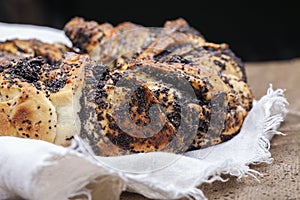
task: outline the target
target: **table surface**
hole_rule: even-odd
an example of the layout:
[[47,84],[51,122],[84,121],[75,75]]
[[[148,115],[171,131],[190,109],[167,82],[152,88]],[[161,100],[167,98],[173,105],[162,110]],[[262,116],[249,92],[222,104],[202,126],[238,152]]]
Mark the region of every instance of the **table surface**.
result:
[[[286,136],[275,136],[271,142],[271,146],[270,151],[274,160],[272,164],[261,164],[251,167],[264,175],[258,177],[260,182],[251,177],[246,177],[238,180],[234,177],[226,176],[230,180],[224,183],[219,181],[209,184],[205,184],[200,187],[208,199],[286,199],[293,200],[300,199],[300,164],[299,160],[300,154],[300,70],[300,58],[283,61],[251,63],[246,63],[246,70],[249,83],[256,99],[258,99],[265,94],[268,87],[272,83],[274,89],[281,88],[286,90],[285,95],[289,103],[288,107],[289,112],[286,119],[279,130],[287,134]],[[121,196],[121,200],[145,200],[148,199],[140,195],[125,192]]]

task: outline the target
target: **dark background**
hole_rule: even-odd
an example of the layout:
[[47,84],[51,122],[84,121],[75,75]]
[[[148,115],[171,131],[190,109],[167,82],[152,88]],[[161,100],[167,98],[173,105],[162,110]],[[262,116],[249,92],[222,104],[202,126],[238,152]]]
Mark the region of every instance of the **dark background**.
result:
[[130,1],[114,1],[108,0],[104,1],[78,0],[67,1],[57,0],[0,0],[0,22],[27,23],[39,25],[44,25],[61,29],[68,20],[75,16],[80,16],[90,20],[95,20],[101,23],[108,22],[114,25],[124,21],[129,21],[146,26],[162,26],[166,20],[173,19],[181,17],[187,20],[189,24],[201,32],[208,41],[218,43],[224,42],[230,45],[231,49],[244,61],[259,61],[291,59],[296,57],[300,57],[300,7],[297,2],[288,0],[279,2],[273,1],[236,1],[215,1],[209,0],[191,1],[187,0],[179,1],[140,1],[136,2]]

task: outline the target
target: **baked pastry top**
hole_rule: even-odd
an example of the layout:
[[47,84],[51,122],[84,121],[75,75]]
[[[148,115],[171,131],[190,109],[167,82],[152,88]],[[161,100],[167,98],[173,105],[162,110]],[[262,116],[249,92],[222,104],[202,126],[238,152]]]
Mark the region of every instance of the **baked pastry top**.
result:
[[97,155],[111,156],[142,152],[163,151],[179,153],[190,150],[203,148],[225,142],[238,134],[244,119],[252,106],[253,95],[247,82],[244,64],[229,48],[227,44],[216,44],[208,42],[201,34],[182,19],[167,21],[162,28],[150,28],[126,22],[115,27],[107,23],[101,24],[76,17],[66,24],[64,31],[73,43],[72,49],[60,43],[50,44],[35,40],[11,40],[0,43],[0,121],[0,134],[27,138],[40,139],[60,145],[67,146],[77,132],[88,143]]
[[67,53],[70,49],[62,44],[49,44],[36,40],[12,40],[0,43],[0,119],[2,122],[0,126],[0,135],[15,136],[26,138],[40,139],[61,145],[68,145],[73,136],[76,132],[74,121],[73,102],[73,94],[79,81],[82,77],[81,72],[88,57],[85,55],[79,55],[71,52]]
[[[164,151],[179,152],[211,146],[228,140],[238,133],[245,117],[251,108],[253,98],[251,90],[247,83],[245,70],[242,62],[229,48],[227,44],[216,44],[207,42],[203,36],[182,19],[166,22],[163,28],[148,28],[128,22],[121,23],[115,27],[107,23],[99,24],[94,21],[86,21],[82,18],[75,17],[64,28],[66,34],[79,52],[87,53],[100,65],[88,70],[85,78],[97,84],[86,86],[85,107],[88,113],[96,110],[95,115],[87,115],[82,111],[82,124],[95,124],[89,128],[82,126],[80,134],[92,147],[95,152],[100,155],[118,155],[136,152]],[[187,88],[192,88],[193,95],[189,96],[186,92]],[[152,110],[155,114],[150,116],[153,105],[159,106]],[[102,69],[93,73],[94,68]],[[170,79],[175,79],[172,86]],[[185,82],[189,85],[184,89]],[[185,126],[184,132],[181,126]]]

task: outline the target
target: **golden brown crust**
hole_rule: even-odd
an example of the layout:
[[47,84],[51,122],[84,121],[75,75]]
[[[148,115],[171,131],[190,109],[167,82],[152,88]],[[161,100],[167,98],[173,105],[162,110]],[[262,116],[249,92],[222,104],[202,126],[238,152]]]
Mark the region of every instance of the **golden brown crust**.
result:
[[[81,105],[94,109],[81,125],[82,131],[81,136],[90,142],[95,154],[108,156],[128,154],[134,152],[166,151],[179,153],[188,149],[197,149],[221,143],[233,137],[240,129],[244,119],[252,105],[252,94],[246,82],[246,77],[243,65],[239,59],[232,53],[226,44],[215,44],[207,42],[198,32],[189,27],[187,23],[182,19],[167,22],[162,30],[154,30],[146,28],[127,22],[114,27],[107,23],[100,25],[94,21],[86,22],[80,18],[74,18],[65,26],[65,31],[72,41],[75,47],[80,48],[81,52],[88,52],[92,58],[111,66],[105,77],[101,78],[96,88],[88,88],[90,93],[97,96],[83,96],[89,105]],[[3,56],[0,60],[0,80],[1,84],[0,93],[0,119],[6,123],[0,126],[0,134],[5,135],[11,135],[20,137],[40,139],[66,146],[76,131],[73,116],[74,111],[72,98],[83,70],[88,59],[85,55],[68,54],[64,58],[64,53],[70,49],[60,44],[49,45],[36,40],[13,40],[0,43],[0,51]],[[195,98],[187,95],[177,87],[171,87],[169,83],[163,83],[164,76],[169,76],[176,79],[187,81],[195,93]],[[183,131],[179,128],[182,124],[196,118],[199,121],[195,132],[191,126]],[[119,87],[118,82],[124,77],[128,79],[131,84],[135,83],[140,86],[133,91],[133,87],[124,85]],[[155,118],[151,117],[149,111],[153,105],[161,105],[154,112]],[[189,115],[183,116],[181,109],[185,105]],[[128,103],[128,115],[117,115],[121,111],[126,111]],[[214,104],[218,105],[222,112],[215,109]],[[136,73],[135,69],[142,70]],[[182,104],[179,99],[187,104]]]
[[51,45],[37,40],[13,40],[0,43],[1,50],[0,69],[0,119],[6,123],[0,126],[0,135],[7,135],[44,140],[50,142],[62,145],[68,145],[72,137],[76,132],[74,121],[73,104],[73,94],[78,82],[82,77],[81,71],[83,70],[88,58],[86,55],[80,55],[73,53],[66,53],[68,48],[60,44]]
[[48,44],[35,39],[25,40],[13,39],[15,40],[10,40],[3,42],[0,43],[0,51],[13,54],[14,55],[22,57],[30,57],[43,56],[50,63],[54,63],[58,60],[62,59],[65,52],[71,51],[71,49],[64,45],[60,43]]
[[182,18],[178,18],[178,19],[166,21],[165,25],[164,23],[164,28],[167,29],[183,33],[185,33],[202,37],[204,39],[203,35],[198,31],[192,27],[187,23],[187,21]]
[[187,22],[181,18],[166,22],[163,28],[151,29],[127,22],[114,27],[105,23],[101,25],[94,21],[86,21],[82,18],[76,17],[66,24],[64,29],[66,34],[70,39],[75,47],[77,47],[83,52],[87,52],[93,60],[109,65],[119,63],[127,62],[137,56],[140,58],[159,58],[163,59],[167,55],[173,56],[177,55],[191,62],[197,63],[226,74],[233,74],[246,82],[246,76],[244,66],[242,62],[229,48],[227,44],[216,44],[206,41],[200,33],[189,26]]
[[0,131],[1,135],[18,136],[18,137],[39,139],[44,140],[50,142],[54,142],[56,135],[57,115],[54,107],[47,97],[33,86],[25,82],[22,82],[18,80],[13,80],[17,83],[10,86],[8,81],[1,75],[0,81],[2,85],[0,90],[1,102],[0,107],[2,114],[2,118],[6,123],[1,127]]
[[[138,59],[132,61],[128,64],[124,64],[113,70],[108,72],[101,78],[97,88],[91,88],[87,89],[93,94],[96,94],[95,101],[86,100],[91,108],[91,111],[86,110],[87,113],[95,113],[95,115],[91,115],[82,122],[82,129],[81,136],[89,142],[93,149],[98,155],[107,156],[123,155],[138,152],[165,151],[178,153],[190,149],[198,149],[213,145],[218,144],[231,138],[238,132],[249,108],[251,96],[251,92],[247,86],[242,84],[243,82],[233,75],[225,81],[214,72],[205,67],[197,65],[197,68],[185,63],[175,62],[159,62],[152,59]],[[179,77],[188,82],[195,92],[195,99],[189,99],[185,93],[178,88],[174,87],[170,87],[170,84],[163,81],[166,76],[174,78]],[[189,121],[192,117],[192,115],[183,116],[180,108],[184,105],[182,102],[188,103],[189,113],[195,113],[198,118],[197,130],[189,129],[185,129],[184,133],[178,131],[183,121]],[[149,115],[149,111],[153,105],[161,105],[160,109],[154,115],[158,121],[154,121]],[[224,94],[223,99],[219,102],[214,100],[220,94]],[[213,124],[211,118],[213,115],[221,124]],[[89,124],[94,128],[87,131],[83,124]],[[129,81],[129,85],[119,85],[125,79]],[[220,104],[218,108],[213,108],[212,104],[216,102]],[[223,114],[215,114],[223,108]],[[239,94],[246,86],[243,96]],[[98,129],[93,126],[99,122]],[[135,84],[140,85],[135,91]],[[130,106],[126,108],[127,102]],[[130,112],[126,114],[126,109]],[[150,123],[152,127],[147,127]],[[195,102],[198,97],[199,101]],[[230,80],[230,84],[226,83]],[[121,120],[117,119],[121,116]],[[153,127],[160,127],[157,129]]]
[[[175,114],[173,117],[170,115],[175,113],[175,107],[171,105],[165,115],[162,107],[152,110],[152,115],[149,114],[149,110],[155,105],[160,105],[159,99],[165,99],[163,96],[159,97],[155,95],[160,93],[154,93],[150,85],[156,83],[156,81],[152,82],[146,80],[148,73],[131,73],[126,69],[135,68],[135,63],[123,66],[124,71],[120,68],[113,72],[108,74],[104,77],[105,81],[100,80],[103,84],[99,83],[98,88],[86,88],[92,94],[92,98],[87,96],[82,106],[84,106],[82,117],[82,124],[81,136],[90,144],[97,155],[108,156],[129,154],[135,152],[167,151],[172,152],[182,152],[188,148],[194,137],[192,130],[189,134],[177,131],[174,122],[167,120],[167,116],[177,121]],[[118,78],[122,72],[125,79],[128,78],[129,82],[132,86],[119,86],[115,85]],[[133,88],[136,83],[138,87],[136,92]],[[137,79],[130,79],[131,75],[136,76]],[[170,90],[171,93],[176,92],[175,90]],[[132,97],[131,101],[128,95]],[[129,107],[125,106],[129,103]],[[170,94],[170,99],[173,97]],[[94,101],[89,100],[94,99]]]
[[[197,149],[217,144],[226,141],[238,133],[245,117],[251,108],[253,96],[246,79],[245,69],[242,62],[229,48],[227,44],[216,44],[207,42],[199,32],[190,27],[184,18],[166,22],[163,28],[159,29],[146,28],[127,22],[114,27],[109,26],[109,31],[103,31],[95,21],[87,22],[80,18],[75,18],[66,25],[65,32],[75,46],[86,52],[99,63],[103,63],[109,66],[106,79],[102,80],[101,89],[102,93],[99,98],[101,103],[96,113],[100,114],[98,119],[94,115],[94,122],[100,122],[100,140],[97,134],[92,136],[85,133],[88,140],[96,140],[90,145],[101,155],[119,155],[134,152],[148,152],[153,150],[178,151],[186,146],[189,137],[193,137],[193,141],[189,145],[189,149]],[[116,85],[122,76],[129,76],[133,68],[142,68],[147,65],[149,69],[155,70],[160,74],[171,74],[183,78],[188,81],[194,90],[199,103],[188,104],[188,107],[197,112],[197,116],[200,121],[196,135],[188,131],[183,135],[176,135],[176,130],[179,125],[180,111],[178,111],[178,101],[175,96],[180,94],[176,88],[172,88],[167,84],[149,74],[135,75],[134,80],[142,83],[143,87],[141,94],[147,94],[150,99],[161,105],[167,119],[166,124],[170,124],[169,128],[163,130],[163,134],[159,134],[160,141],[165,141],[177,138],[177,146],[167,145],[163,143],[157,144],[156,148],[152,148],[157,138],[139,139],[126,136],[123,130],[116,128],[118,124],[112,120],[115,116],[112,105],[119,105],[123,104],[118,95],[122,94]],[[132,101],[131,106],[131,119],[141,126],[150,122],[146,116],[148,104],[135,105]],[[218,112],[214,107],[214,103],[219,104],[223,111]],[[123,124],[128,124],[129,120],[123,120]],[[117,103],[110,99],[118,99]],[[98,34],[97,40],[93,39]],[[149,142],[149,147],[145,146]]]
[[66,35],[72,40],[73,44],[74,47],[78,48],[83,52],[88,52],[92,51],[92,49],[99,45],[99,44],[104,36],[110,32],[113,27],[110,24],[106,23],[99,25],[97,22],[93,21],[86,22],[83,18],[77,17],[76,17],[72,19],[65,25],[64,30]]

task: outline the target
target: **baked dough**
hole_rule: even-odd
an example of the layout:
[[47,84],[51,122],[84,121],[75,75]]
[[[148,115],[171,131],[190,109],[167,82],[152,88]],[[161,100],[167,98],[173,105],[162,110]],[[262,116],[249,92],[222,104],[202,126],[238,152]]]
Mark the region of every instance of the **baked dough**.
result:
[[65,146],[69,144],[73,136],[77,131],[75,125],[73,103],[73,95],[77,85],[83,77],[83,69],[88,59],[88,55],[79,55],[71,52],[67,53],[70,49],[62,44],[49,44],[36,40],[12,40],[0,43],[0,119],[2,122],[0,126],[0,135],[13,136],[45,140],[49,142]]
[[[94,115],[85,115],[82,119],[81,135],[92,147],[98,155],[120,155],[135,152],[167,151],[180,153],[189,150],[203,148],[225,142],[238,134],[244,119],[252,106],[253,95],[250,88],[247,84],[245,69],[243,63],[229,48],[227,44],[216,44],[209,42],[196,30],[189,26],[185,20],[181,19],[166,22],[163,28],[149,28],[128,22],[121,23],[115,27],[107,23],[99,24],[94,21],[86,21],[82,18],[76,17],[66,24],[64,31],[78,51],[88,53],[100,66],[96,67],[105,75],[97,79],[93,73],[89,73],[88,79],[99,80],[98,84],[86,86],[86,96],[83,102],[89,106],[84,108],[90,113],[97,109]],[[196,113],[198,122],[196,131],[186,128],[184,134],[178,131],[185,121],[189,121],[193,119],[192,115],[182,115],[182,107],[186,107],[190,113]],[[194,100],[180,90],[180,86],[173,86],[165,82],[168,78],[164,75],[179,82],[188,82],[195,92]],[[156,115],[157,121],[148,116],[152,105],[161,105]],[[127,78],[133,83],[141,86],[137,88],[132,85],[120,86],[119,82]],[[161,129],[148,129],[149,123]],[[119,115],[121,109],[127,115],[121,116]],[[96,101],[88,101],[95,97]],[[137,89],[134,93],[131,88]],[[159,121],[164,122],[162,127]],[[92,98],[92,94],[98,95]],[[129,113],[125,110],[129,108]],[[118,120],[119,116],[123,120]],[[84,110],[81,110],[83,116]]]
[[[185,20],[181,19],[166,22],[162,29],[149,28],[127,22],[114,27],[107,23],[99,25],[96,21],[89,22],[77,17],[68,22],[63,30],[73,43],[74,50],[59,43],[47,44],[37,40],[12,40],[0,43],[0,119],[4,122],[0,126],[0,134],[28,138],[40,139],[57,144],[66,146],[78,131],[83,139],[89,143],[95,153],[102,156],[111,156],[142,152],[161,151],[180,153],[190,150],[203,148],[225,142],[238,134],[244,119],[251,108],[253,98],[251,90],[247,83],[245,70],[242,62],[229,48],[227,44],[216,44],[208,42],[198,31],[189,26]],[[77,124],[81,130],[75,129]],[[187,93],[190,87],[192,92]],[[186,88],[182,87],[187,83]]]

